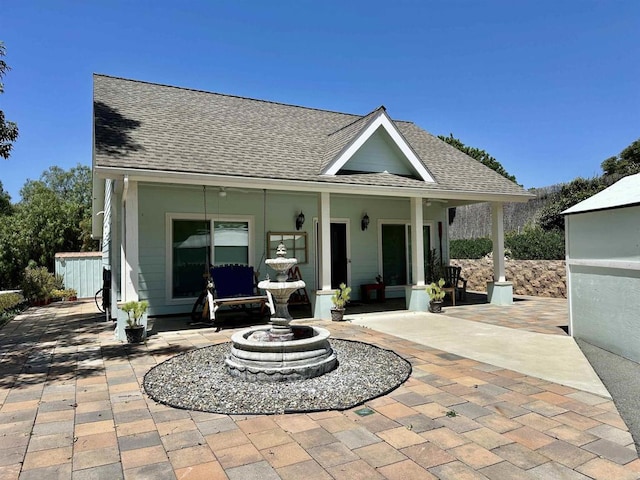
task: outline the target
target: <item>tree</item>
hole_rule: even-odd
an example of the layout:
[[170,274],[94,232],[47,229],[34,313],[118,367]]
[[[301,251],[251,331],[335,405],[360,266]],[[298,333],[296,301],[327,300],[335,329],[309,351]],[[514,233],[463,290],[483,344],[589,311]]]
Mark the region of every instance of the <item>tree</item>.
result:
[[611,157],[602,162],[601,166],[605,175],[620,175],[624,176],[640,172],[640,138],[627,147],[617,156]]
[[17,216],[15,215],[0,216],[0,290],[18,288],[20,284],[22,273],[28,262],[26,255],[26,249],[24,243],[25,237]]
[[562,185],[560,191],[552,197],[548,203],[542,208],[538,219],[538,223],[542,229],[547,231],[556,230],[560,230],[564,231],[564,217],[561,212],[592,196],[606,188],[612,183],[613,179],[602,176],[589,179],[579,177],[566,184]]
[[567,184],[563,184],[558,192],[551,195],[549,200],[541,210],[537,223],[545,230],[564,230],[564,219],[561,212],[598,193],[625,176],[640,172],[640,138],[622,150],[618,156],[611,157],[602,162],[603,175],[589,179],[577,178]]
[[458,139],[454,137],[451,132],[449,138],[441,135],[437,137],[466,154],[515,183],[517,183],[515,176],[509,174],[497,160],[485,151],[474,147],[467,146]]
[[19,206],[21,217],[29,220],[28,224],[37,226],[33,232],[39,232],[40,242],[31,241],[30,258],[45,266],[53,266],[53,256],[56,252],[69,251],[96,250],[97,242],[90,239],[91,198],[91,172],[88,166],[78,165],[67,172],[55,165],[44,172],[39,181],[27,181],[21,191],[22,200]]
[[11,203],[11,197],[3,188],[2,182],[0,180],[0,216],[12,214],[13,210]]
[[96,250],[97,242],[90,239],[91,217],[91,175],[89,167],[79,165],[67,172],[57,167],[52,167],[43,173],[40,180],[26,182],[21,191],[22,200],[14,206],[11,214],[0,217],[0,286],[5,287],[17,287],[20,283],[21,274],[30,260],[53,271],[55,253],[65,251],[81,251]]
[[[9,157],[13,142],[18,138],[18,126],[13,122],[5,120],[4,112],[0,109],[0,155],[6,159],[10,158]],[[4,93],[4,87],[2,81],[2,79],[6,73],[10,68],[3,59],[5,55],[6,49],[3,42],[0,41],[0,94]]]

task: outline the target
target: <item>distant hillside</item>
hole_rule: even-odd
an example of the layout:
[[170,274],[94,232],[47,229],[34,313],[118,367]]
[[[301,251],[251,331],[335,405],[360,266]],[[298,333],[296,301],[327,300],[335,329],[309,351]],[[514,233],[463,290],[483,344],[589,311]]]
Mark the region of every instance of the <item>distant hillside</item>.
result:
[[[520,231],[528,224],[535,222],[537,216],[546,203],[560,191],[562,184],[534,189],[529,189],[530,193],[535,194],[535,198],[526,203],[507,203],[504,207],[504,223],[505,232]],[[482,203],[457,208],[455,218],[449,229],[451,239],[465,239],[491,236],[491,208],[489,203]]]

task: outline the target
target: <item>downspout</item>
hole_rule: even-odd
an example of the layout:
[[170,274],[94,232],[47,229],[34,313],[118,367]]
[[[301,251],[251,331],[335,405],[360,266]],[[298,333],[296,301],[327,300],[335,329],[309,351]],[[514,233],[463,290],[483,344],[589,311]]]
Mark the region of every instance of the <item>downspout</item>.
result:
[[103,216],[102,239],[102,266],[111,269],[111,224],[112,216],[111,208],[113,185],[113,179],[105,179],[105,190],[103,206],[104,210]]
[[123,181],[122,203],[123,207],[125,206],[126,202],[129,185],[129,180],[128,175],[125,175]]

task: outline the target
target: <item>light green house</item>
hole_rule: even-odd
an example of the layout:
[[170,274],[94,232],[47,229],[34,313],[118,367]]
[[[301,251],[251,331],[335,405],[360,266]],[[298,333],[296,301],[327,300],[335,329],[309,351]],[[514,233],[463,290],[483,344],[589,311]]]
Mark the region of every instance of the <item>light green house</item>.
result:
[[573,336],[634,361],[640,362],[640,227],[640,173],[621,179],[606,189],[564,211],[565,217],[565,228],[568,300],[570,311],[570,331]]
[[425,278],[427,254],[433,249],[448,262],[448,208],[479,202],[491,202],[493,207],[494,277],[489,296],[494,303],[512,303],[512,287],[505,277],[503,246],[503,203],[528,201],[532,196],[519,186],[418,127],[412,122],[393,120],[382,106],[365,115],[355,115],[104,76],[94,75],[93,179],[94,183],[94,237],[103,239],[104,251],[111,268],[115,302],[142,299],[149,300],[149,315],[187,313],[203,286],[202,276],[207,264],[239,263],[253,265],[262,279],[268,272],[263,261],[272,256],[279,241],[284,239],[290,256],[296,257],[311,298],[315,318],[329,318],[330,295],[341,281],[353,287],[354,299],[360,295],[360,285],[374,283],[377,276],[382,275],[387,297],[405,297],[407,309],[426,310]]

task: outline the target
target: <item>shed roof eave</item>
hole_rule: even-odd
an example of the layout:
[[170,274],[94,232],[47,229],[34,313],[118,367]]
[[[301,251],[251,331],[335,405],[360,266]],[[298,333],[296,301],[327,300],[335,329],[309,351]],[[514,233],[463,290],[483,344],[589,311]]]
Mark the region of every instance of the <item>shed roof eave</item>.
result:
[[502,203],[513,202],[525,203],[536,196],[527,192],[520,194],[515,193],[481,192],[441,189],[433,189],[429,183],[423,188],[400,186],[367,185],[348,183],[334,183],[326,181],[316,181],[245,177],[214,174],[203,174],[158,170],[111,167],[94,167],[94,173],[101,178],[123,179],[124,175],[128,175],[130,181],[192,185],[206,185],[232,187],[250,189],[264,189],[337,193],[359,195],[410,197],[468,201],[473,202],[498,202]]
[[603,207],[597,208],[586,209],[576,210],[568,209],[562,212],[561,211],[561,215],[566,216],[571,216],[586,213],[590,213],[608,211],[631,207],[636,207],[640,206],[640,202],[633,202],[635,203],[622,204]]

